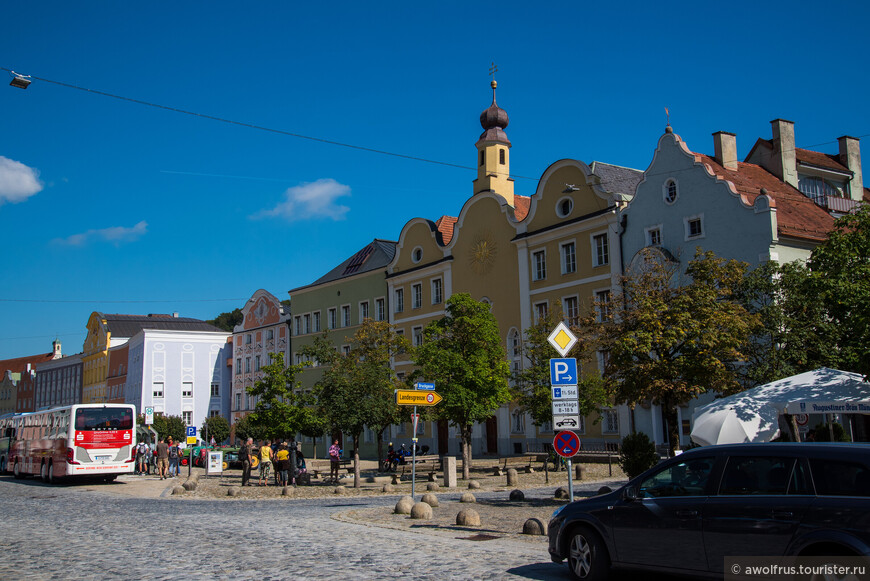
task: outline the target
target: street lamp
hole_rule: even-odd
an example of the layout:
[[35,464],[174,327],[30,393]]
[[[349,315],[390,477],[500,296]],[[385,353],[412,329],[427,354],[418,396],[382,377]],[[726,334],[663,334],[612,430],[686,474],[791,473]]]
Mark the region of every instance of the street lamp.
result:
[[13,78],[9,85],[22,89],[26,89],[32,82],[29,75],[22,75],[10,70],[10,73]]

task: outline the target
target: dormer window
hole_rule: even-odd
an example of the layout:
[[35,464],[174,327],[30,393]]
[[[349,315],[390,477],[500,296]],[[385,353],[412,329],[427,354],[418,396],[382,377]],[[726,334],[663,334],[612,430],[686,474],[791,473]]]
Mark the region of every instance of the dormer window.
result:
[[672,204],[676,201],[678,193],[676,180],[672,179],[668,179],[665,183],[663,189],[663,195],[664,201],[668,204]]

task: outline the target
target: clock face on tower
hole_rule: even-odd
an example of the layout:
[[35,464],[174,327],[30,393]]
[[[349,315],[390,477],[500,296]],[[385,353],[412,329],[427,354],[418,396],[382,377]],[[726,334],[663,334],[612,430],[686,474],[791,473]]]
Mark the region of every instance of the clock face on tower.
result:
[[487,231],[478,235],[473,243],[469,253],[469,263],[473,271],[479,275],[485,275],[490,271],[494,262],[497,252],[497,247],[491,236]]

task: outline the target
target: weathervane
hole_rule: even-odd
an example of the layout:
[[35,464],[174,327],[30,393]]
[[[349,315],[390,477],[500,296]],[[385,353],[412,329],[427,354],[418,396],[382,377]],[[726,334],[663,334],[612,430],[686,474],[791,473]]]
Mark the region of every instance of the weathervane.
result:
[[667,124],[668,128],[670,126],[669,117],[669,111],[668,107],[665,107],[666,116],[667,120]]

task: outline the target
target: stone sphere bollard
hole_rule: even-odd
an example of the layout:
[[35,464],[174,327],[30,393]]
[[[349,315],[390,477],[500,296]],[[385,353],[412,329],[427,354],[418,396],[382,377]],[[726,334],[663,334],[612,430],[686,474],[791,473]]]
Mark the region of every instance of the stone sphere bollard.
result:
[[383,485],[382,490],[383,493],[391,493],[395,490],[393,485],[388,483]]
[[346,487],[342,485],[341,485],[334,487],[334,494],[339,495],[343,495],[346,491]]
[[296,489],[288,486],[284,486],[282,490],[282,496],[294,496],[295,494]]
[[528,535],[545,536],[547,535],[547,525],[541,520],[537,518],[529,518],[524,524],[522,534]]
[[194,480],[188,480],[181,484],[183,488],[188,491],[195,491],[197,487],[197,482]]
[[185,490],[183,486],[173,486],[171,494],[174,495],[179,495],[184,494]]
[[468,488],[473,490],[480,489],[480,484],[478,481],[474,480],[470,480],[468,483]]
[[461,494],[460,501],[462,503],[475,503],[476,499],[472,493],[468,492]]
[[412,519],[424,520],[428,520],[432,518],[433,514],[432,507],[428,504],[424,502],[418,502],[411,508],[410,515]]
[[437,482],[431,482],[426,485],[427,492],[428,491],[435,491],[439,490],[440,486]]
[[516,489],[510,492],[509,497],[510,501],[516,501],[514,502],[524,501],[525,497],[523,491]]
[[557,499],[568,499],[568,491],[566,487],[561,487],[557,488],[554,494],[554,498]]
[[421,502],[428,504],[430,507],[435,508],[439,507],[439,503],[438,498],[436,495],[429,493],[422,495]]
[[612,490],[608,485],[607,487],[606,485],[599,488],[596,494],[599,495],[603,495],[612,492]]
[[410,514],[411,510],[414,505],[413,499],[409,496],[404,496],[399,500],[395,506],[394,513],[397,514]]
[[516,486],[518,483],[518,474],[515,468],[511,468],[506,471],[506,482],[507,486]]
[[464,509],[458,513],[456,519],[456,524],[459,526],[480,526],[480,515],[473,509]]
[[227,493],[228,496],[235,497],[240,495],[241,491],[240,487],[236,487],[234,486],[228,488]]

